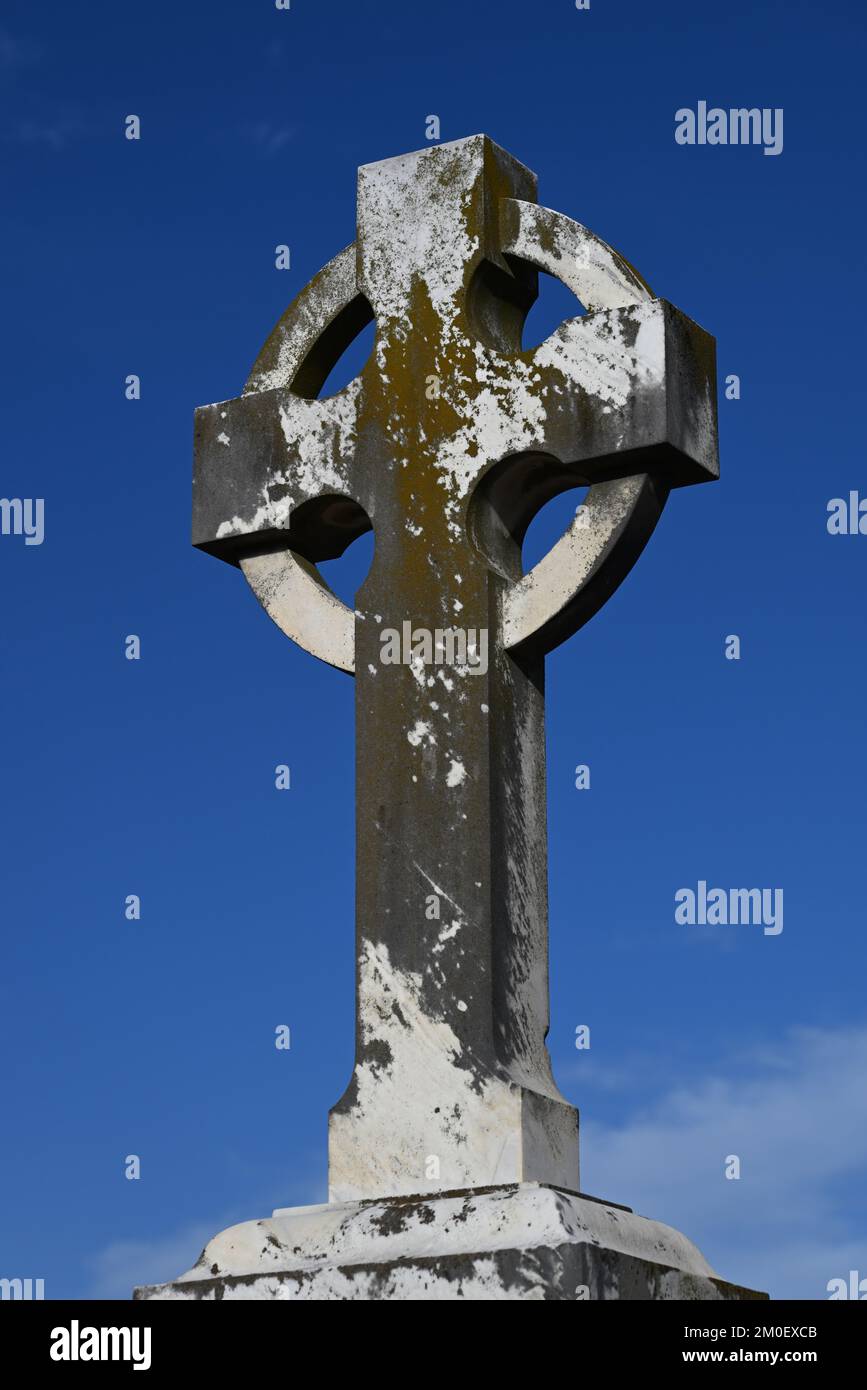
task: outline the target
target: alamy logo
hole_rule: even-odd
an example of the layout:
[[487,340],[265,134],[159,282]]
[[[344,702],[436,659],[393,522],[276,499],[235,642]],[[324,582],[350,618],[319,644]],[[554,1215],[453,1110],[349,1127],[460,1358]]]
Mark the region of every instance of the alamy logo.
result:
[[682,145],[764,145],[764,155],[779,155],[783,149],[783,108],[709,108],[706,101],[700,100],[695,111],[690,108],[681,108],[675,112],[675,141]]
[[20,1278],[5,1278],[0,1278],[0,1299],[7,1300],[44,1300],[44,1279]]
[[675,892],[675,920],[678,924],[701,925],[763,925],[765,935],[779,935],[783,929],[783,889],[708,889],[706,881],[700,880],[695,891],[684,887]]
[[867,535],[867,497],[862,499],[857,490],[849,490],[848,499],[834,498],[827,503],[828,515],[826,525],[828,533],[832,535]]
[[1,498],[0,503],[0,534],[6,535],[24,536],[24,545],[41,545],[44,538],[44,499]]
[[867,1300],[867,1278],[860,1278],[858,1270],[850,1270],[848,1281],[843,1278],[836,1278],[829,1280],[826,1286],[830,1300],[848,1300],[863,1301]]
[[81,1327],[77,1319],[73,1319],[69,1327],[59,1326],[52,1329],[51,1335],[50,1358],[57,1361],[132,1361],[134,1370],[148,1370],[151,1365],[151,1340],[152,1332],[150,1327],[101,1327],[87,1326]]
[[459,672],[472,675],[485,674],[488,669],[488,629],[466,629],[455,628],[430,630],[425,628],[413,628],[411,621],[404,621],[400,630],[385,627],[380,634],[381,649],[380,658],[382,665],[406,665],[416,667],[431,665],[455,667]]

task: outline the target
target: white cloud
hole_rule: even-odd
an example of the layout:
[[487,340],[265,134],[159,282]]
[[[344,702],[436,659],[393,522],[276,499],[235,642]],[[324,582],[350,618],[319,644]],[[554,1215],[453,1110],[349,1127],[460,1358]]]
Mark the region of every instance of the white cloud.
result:
[[[628,1204],[642,1214],[670,1223],[694,1241],[723,1278],[767,1291],[777,1298],[826,1299],[828,1281],[856,1269],[867,1278],[867,1213],[862,1196],[867,1178],[867,1026],[835,1029],[796,1029],[781,1041],[726,1062],[714,1075],[672,1088],[620,1127],[604,1126],[582,1116],[582,1189],[595,1195]],[[89,1297],[128,1299],[135,1284],[166,1282],[192,1266],[208,1240],[239,1217],[191,1224],[157,1238],[114,1242],[89,1262],[94,1275]],[[735,1182],[724,1177],[725,1158],[732,1153],[740,1156],[742,1177]],[[319,1189],[306,1196],[308,1202],[325,1200]]]
[[297,129],[294,125],[280,126],[268,120],[262,120],[248,127],[248,132],[253,143],[264,156],[269,157],[276,155],[295,139]]
[[61,114],[51,119],[41,120],[26,119],[18,121],[14,128],[13,139],[21,144],[28,145],[43,146],[56,152],[66,149],[69,144],[85,135],[88,127],[76,114]]
[[[827,1281],[856,1269],[867,1277],[867,1217],[857,1199],[867,1177],[867,1027],[833,1030],[797,1029],[780,1043],[738,1060],[716,1075],[672,1090],[620,1128],[582,1122],[582,1189],[630,1205],[641,1213],[674,1225],[695,1241],[723,1278],[769,1291],[774,1297],[825,1298]],[[741,1159],[741,1179],[724,1178],[725,1158],[733,1153]]]
[[152,1239],[116,1241],[88,1261],[93,1272],[93,1280],[87,1294],[88,1298],[129,1300],[136,1285],[166,1282],[176,1278],[194,1265],[207,1242],[230,1222],[223,1222],[222,1226],[217,1224],[191,1224],[173,1233]]
[[[131,1299],[133,1288],[140,1285],[170,1282],[193,1267],[207,1244],[213,1237],[229,1227],[243,1221],[269,1216],[276,1205],[290,1205],[290,1198],[275,1197],[274,1192],[286,1191],[285,1180],[266,1186],[258,1179],[250,1179],[250,1193],[244,1200],[244,1205],[205,1221],[188,1222],[172,1231],[150,1237],[132,1238],[114,1241],[86,1261],[92,1280],[82,1296],[91,1299]],[[323,1181],[294,1182],[288,1190],[294,1206],[327,1202],[327,1184]]]

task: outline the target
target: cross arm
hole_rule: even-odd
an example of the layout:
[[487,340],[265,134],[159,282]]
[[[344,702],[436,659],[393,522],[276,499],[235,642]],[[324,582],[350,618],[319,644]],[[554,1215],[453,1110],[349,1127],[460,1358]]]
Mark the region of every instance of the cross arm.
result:
[[648,472],[674,488],[718,477],[715,353],[714,338],[664,299],[649,299],[628,306],[597,311],[568,321],[528,357],[540,405],[541,427],[537,447],[574,469],[576,482],[593,483]]
[[[195,454],[193,488],[193,545],[237,565],[243,554],[272,545],[287,546],[314,560],[340,555],[347,544],[370,525],[361,510],[345,500],[350,491],[349,470],[355,446],[359,383],[355,382],[338,395],[322,400],[306,400],[285,389],[256,391],[233,400],[202,407],[195,412]],[[344,525],[326,524],[324,518],[329,506],[333,514],[336,498],[343,499]]]
[[665,300],[646,299],[636,304],[593,312],[568,322],[531,355],[540,422],[535,448],[559,464],[540,471],[541,483],[549,478],[552,495],[571,482],[591,484],[584,504],[560,543],[503,595],[501,619],[504,646],[512,650],[541,654],[552,649],[589,620],[627,575],[655,526],[670,489],[718,477],[714,339]]

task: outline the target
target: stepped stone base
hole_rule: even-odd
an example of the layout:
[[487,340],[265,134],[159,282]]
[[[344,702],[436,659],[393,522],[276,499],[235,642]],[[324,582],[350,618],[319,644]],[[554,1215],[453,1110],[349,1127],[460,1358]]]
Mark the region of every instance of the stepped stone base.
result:
[[451,1193],[282,1209],[271,1218],[239,1224],[219,1234],[207,1245],[195,1267],[172,1283],[136,1288],[133,1297],[139,1300],[486,1300],[724,1300],[765,1299],[767,1295],[720,1280],[695,1246],[675,1229],[636,1215],[626,1208],[545,1185],[529,1183]]

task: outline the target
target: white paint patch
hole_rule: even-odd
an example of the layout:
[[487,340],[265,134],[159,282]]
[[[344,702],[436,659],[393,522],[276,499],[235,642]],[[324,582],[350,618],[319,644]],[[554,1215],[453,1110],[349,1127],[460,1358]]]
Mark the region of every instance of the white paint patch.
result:
[[407,740],[413,746],[418,748],[425,739],[431,744],[436,744],[436,739],[432,732],[430,724],[424,721],[418,720],[413,728],[407,732]]
[[[330,1120],[329,1165],[331,1190],[343,1200],[373,1192],[415,1192],[521,1180],[521,1102],[519,1089],[492,1076],[481,1075],[468,1064],[463,1045],[447,1018],[450,1000],[444,998],[441,1018],[432,1015],[421,975],[396,969],[384,944],[362,939],[359,963],[359,1022],[363,1048],[376,1043],[376,1058],[355,1068],[356,1100],[351,1112],[333,1112]],[[434,1153],[441,1160],[438,1180],[425,1178],[425,1158]]]
[[455,318],[458,297],[463,293],[463,270],[478,248],[478,239],[468,234],[464,210],[478,180],[477,162],[459,150],[452,154],[442,147],[363,166],[358,173],[358,220],[364,234],[364,248],[378,315],[401,326],[413,278],[423,278],[436,315],[448,325]]
[[437,455],[436,465],[441,475],[438,480],[451,494],[449,530],[456,537],[462,531],[456,519],[455,500],[466,498],[484,462],[526,450],[538,442],[542,434],[546,413],[538,386],[541,380],[536,366],[516,358],[507,363],[479,343],[474,343],[475,369],[469,382],[458,376],[450,379],[444,397],[464,424],[442,443]]
[[[664,323],[659,303],[649,302],[607,314],[602,312],[587,319],[570,320],[564,324],[535,351],[533,362],[544,371],[560,373],[564,379],[561,385],[573,390],[577,388],[604,404],[622,409],[637,389],[660,384],[664,375]],[[635,326],[636,333],[631,347],[623,334],[625,325]]]
[[297,396],[288,396],[279,406],[280,423],[291,467],[293,485],[309,497],[314,497],[330,491],[341,493],[349,491],[348,466],[354,454],[357,432],[358,402],[362,384],[357,378],[341,394],[322,400],[310,401]]
[[446,778],[446,783],[448,787],[453,788],[462,784],[466,779],[466,771],[463,764],[458,760],[451,760],[449,769]]
[[237,515],[219,524],[216,532],[217,538],[223,538],[227,536],[252,534],[260,530],[269,528],[284,529],[289,523],[292,509],[295,505],[295,497],[286,493],[272,498],[270,490],[273,486],[282,489],[290,485],[290,474],[279,470],[274,472],[270,480],[260,491],[261,502],[252,515],[245,518]]

